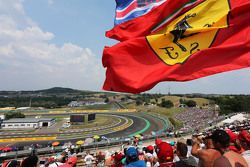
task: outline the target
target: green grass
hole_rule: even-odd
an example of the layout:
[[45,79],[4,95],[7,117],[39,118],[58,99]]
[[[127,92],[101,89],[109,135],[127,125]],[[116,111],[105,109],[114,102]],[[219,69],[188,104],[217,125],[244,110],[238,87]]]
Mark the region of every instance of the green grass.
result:
[[143,111],[149,112],[161,114],[166,116],[171,117],[175,114],[178,113],[185,111],[185,108],[165,108],[157,106],[150,107],[148,110],[146,107],[142,106],[138,106],[135,108],[139,111],[145,112]]
[[196,105],[203,106],[205,104],[209,104],[209,100],[204,98],[189,98],[185,97],[173,96],[165,96],[163,97],[162,97],[158,99],[158,103],[161,103],[162,99],[169,100],[173,102],[174,106],[176,106],[176,108],[179,104],[179,100],[181,99],[188,100],[192,100],[196,102],[198,104]]
[[27,128],[29,129],[2,129],[1,128],[0,133],[1,131],[6,133],[7,132],[14,132],[25,133],[29,133],[34,132],[37,130],[35,129],[31,129]]
[[77,129],[90,128],[103,126],[113,124],[111,123],[118,122],[119,120],[119,118],[112,117],[112,121],[110,117],[106,116],[98,116],[100,115],[97,116],[95,121],[87,122],[86,122],[82,124],[71,125],[69,128],[61,129],[60,130],[62,131],[70,129]]
[[[158,114],[168,117],[172,125],[173,125],[177,128],[181,127],[182,126],[182,122],[175,119],[174,120],[174,115],[178,113],[180,113],[186,110],[184,109],[186,108],[173,108],[167,109],[169,108],[164,108],[157,106],[155,106],[147,110],[146,111],[146,112]],[[140,106],[142,107],[138,107],[136,108],[140,111],[145,111],[145,107]],[[172,121],[171,119],[172,117]]]

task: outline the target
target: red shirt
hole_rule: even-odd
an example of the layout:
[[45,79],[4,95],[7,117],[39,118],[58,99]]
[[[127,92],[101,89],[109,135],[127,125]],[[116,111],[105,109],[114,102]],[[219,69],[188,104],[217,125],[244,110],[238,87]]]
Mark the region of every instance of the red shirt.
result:
[[161,162],[160,167],[174,167],[176,165],[172,162],[167,162],[166,163],[162,163]]

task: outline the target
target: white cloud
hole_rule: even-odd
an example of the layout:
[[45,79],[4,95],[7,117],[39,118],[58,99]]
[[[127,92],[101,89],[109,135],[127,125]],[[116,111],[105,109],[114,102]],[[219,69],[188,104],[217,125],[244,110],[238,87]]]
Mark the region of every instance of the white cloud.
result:
[[[66,43],[61,46],[58,46],[52,43],[52,39],[56,36],[51,32],[47,32],[42,29],[32,20],[27,16],[22,5],[22,0],[0,0],[0,74],[1,78],[0,89],[35,89],[46,88],[54,86],[62,86],[83,89],[101,89],[101,84],[103,77],[101,61],[94,55],[90,49],[81,47],[71,43]],[[49,0],[49,4],[54,2]]]
[[48,3],[49,5],[53,5],[54,4],[54,0],[48,0]]

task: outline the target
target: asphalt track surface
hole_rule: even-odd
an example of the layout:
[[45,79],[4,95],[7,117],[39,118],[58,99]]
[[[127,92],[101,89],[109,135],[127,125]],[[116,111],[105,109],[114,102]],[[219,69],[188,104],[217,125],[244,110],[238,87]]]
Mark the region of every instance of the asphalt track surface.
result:
[[[123,130],[115,132],[111,132],[107,129],[106,128],[105,134],[101,134],[108,138],[129,137],[134,134],[134,135],[139,133],[142,134],[149,134],[153,131],[157,131],[161,130],[164,126],[164,122],[160,119],[158,119],[155,117],[146,113],[117,113],[111,112],[113,113],[102,113],[100,114],[111,115],[116,115],[121,117],[125,117],[133,121],[133,124],[127,128]],[[11,143],[8,145],[22,146],[34,144],[46,144],[52,141],[29,141],[25,142],[21,142]],[[81,134],[76,138],[70,138],[60,139],[61,142],[67,142],[69,141],[74,142],[78,140],[85,140],[83,139],[87,137],[83,137],[84,135],[81,138]],[[68,115],[70,114],[45,114],[42,116],[49,116]],[[116,125],[117,127],[121,126],[124,122],[126,120],[122,120],[121,123]],[[95,114],[99,114],[101,113],[97,113]],[[90,130],[90,134],[92,133]],[[29,135],[24,135],[26,136],[28,136]],[[19,135],[22,136],[24,136],[23,135]],[[31,136],[33,135],[32,133]],[[2,135],[1,138],[3,137]]]

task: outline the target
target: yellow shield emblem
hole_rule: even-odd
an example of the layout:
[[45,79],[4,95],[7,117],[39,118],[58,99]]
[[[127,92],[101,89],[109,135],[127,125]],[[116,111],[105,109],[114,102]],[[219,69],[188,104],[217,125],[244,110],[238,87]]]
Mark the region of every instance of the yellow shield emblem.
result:
[[230,6],[228,0],[206,0],[179,17],[173,21],[168,25],[157,32],[153,34],[146,37],[149,44],[158,57],[164,62],[169,65],[173,65],[183,63],[193,54],[199,51],[204,49],[209,48],[215,38],[217,33],[219,29],[228,27],[227,17],[230,10]]

